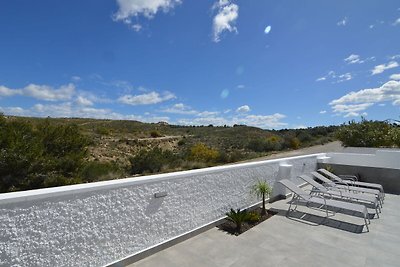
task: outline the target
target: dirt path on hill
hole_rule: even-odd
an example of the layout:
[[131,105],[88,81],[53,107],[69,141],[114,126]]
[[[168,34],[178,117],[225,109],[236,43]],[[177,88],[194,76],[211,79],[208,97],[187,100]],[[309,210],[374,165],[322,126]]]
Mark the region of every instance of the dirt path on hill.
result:
[[335,142],[331,142],[324,145],[318,145],[291,151],[276,153],[268,156],[252,159],[245,162],[259,161],[262,160],[273,159],[303,155],[310,154],[322,153],[333,152],[340,152],[344,150],[344,149],[341,145],[341,141],[333,141]]

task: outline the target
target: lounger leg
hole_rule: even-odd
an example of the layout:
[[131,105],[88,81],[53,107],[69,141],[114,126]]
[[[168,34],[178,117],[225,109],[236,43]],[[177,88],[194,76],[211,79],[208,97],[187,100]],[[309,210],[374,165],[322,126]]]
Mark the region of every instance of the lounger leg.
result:
[[[366,218],[366,215],[364,215],[364,219],[366,228],[367,228],[367,232],[369,232],[369,229]],[[369,221],[369,218],[368,219]]]

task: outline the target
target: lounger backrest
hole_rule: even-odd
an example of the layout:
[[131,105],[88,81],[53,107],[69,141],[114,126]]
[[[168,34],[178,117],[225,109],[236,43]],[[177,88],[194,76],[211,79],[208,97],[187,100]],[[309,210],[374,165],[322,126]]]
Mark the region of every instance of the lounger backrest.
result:
[[281,180],[279,182],[291,191],[302,198],[307,200],[308,198],[309,200],[309,195],[304,191],[289,180],[285,179]]
[[300,175],[299,178],[303,179],[303,180],[319,190],[319,191],[324,192],[328,191],[327,190],[325,187],[317,182],[312,178],[306,175]]
[[318,172],[325,174],[327,176],[328,176],[332,179],[338,182],[343,182],[341,178],[330,172],[325,169],[319,169]]
[[311,172],[312,175],[324,183],[331,185],[334,185],[334,181],[333,183],[332,181],[321,174],[317,172]]

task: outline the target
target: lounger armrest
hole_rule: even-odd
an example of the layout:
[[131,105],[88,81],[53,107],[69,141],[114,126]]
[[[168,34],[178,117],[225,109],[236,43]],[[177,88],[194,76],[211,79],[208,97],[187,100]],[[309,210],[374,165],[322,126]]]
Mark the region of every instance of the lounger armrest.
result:
[[348,186],[352,186],[357,187],[356,181],[352,180],[350,180],[342,179],[343,183],[347,186],[350,187]]
[[312,191],[311,189],[311,193],[315,193],[317,194],[312,196],[316,196],[324,198],[325,197],[323,197],[319,194],[328,195],[329,195],[332,200],[333,196],[331,193],[327,192],[323,192],[317,189],[313,189]]
[[[332,191],[339,192],[340,196],[340,197],[344,197],[342,195],[342,191],[341,190],[337,188],[332,187],[327,190]],[[328,193],[330,194],[329,191]]]
[[354,175],[339,175],[340,178],[347,180],[358,181],[358,177]]
[[313,197],[315,197],[320,198],[324,200],[324,204],[327,209],[327,207],[326,198],[322,196],[318,195],[314,195]]

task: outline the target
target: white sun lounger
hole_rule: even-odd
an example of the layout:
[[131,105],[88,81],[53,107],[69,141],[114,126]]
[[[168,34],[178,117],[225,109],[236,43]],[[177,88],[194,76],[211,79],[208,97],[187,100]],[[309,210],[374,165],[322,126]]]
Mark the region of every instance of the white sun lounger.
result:
[[311,172],[312,175],[316,178],[323,183],[323,185],[327,187],[331,187],[349,191],[350,192],[359,193],[363,193],[373,195],[375,195],[378,199],[380,203],[381,207],[383,207],[383,200],[382,195],[380,191],[376,189],[367,188],[354,186],[339,184],[327,178],[323,175],[317,172]]
[[381,212],[378,199],[373,195],[361,194],[357,194],[352,192],[348,192],[335,188],[327,188],[321,184],[317,182],[312,178],[306,175],[297,176],[313,187],[312,194],[319,194],[324,196],[342,200],[349,200],[357,202],[360,204],[370,204],[375,210],[377,216],[379,219],[379,212]]
[[318,172],[324,175],[338,183],[351,186],[357,186],[367,188],[375,189],[380,191],[382,199],[384,199],[385,194],[384,193],[383,186],[379,184],[375,183],[359,182],[361,181],[349,180],[343,179],[336,175],[326,170],[321,168],[322,169],[318,169]]
[[320,205],[320,207],[325,209],[326,217],[328,217],[328,207],[335,208],[343,210],[351,211],[362,215],[364,219],[364,223],[369,233],[368,223],[369,225],[370,221],[367,208],[364,205],[335,200],[325,198],[321,196],[315,195],[310,195],[308,194],[293,183],[286,179],[284,179],[278,182],[293,192],[293,198],[290,202],[290,205],[286,214],[290,213],[293,202],[296,206],[293,210],[296,210],[297,206],[297,203],[304,202],[307,206],[310,204],[315,204]]

